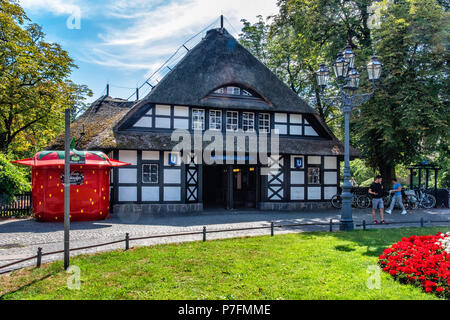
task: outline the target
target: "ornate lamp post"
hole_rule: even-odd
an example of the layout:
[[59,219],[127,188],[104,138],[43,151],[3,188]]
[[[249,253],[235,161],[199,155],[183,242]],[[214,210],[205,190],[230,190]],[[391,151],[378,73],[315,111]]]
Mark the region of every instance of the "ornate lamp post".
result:
[[[344,115],[345,127],[345,156],[344,177],[342,197],[342,208],[340,226],[340,230],[354,230],[352,214],[352,196],[351,192],[352,186],[350,182],[351,175],[350,172],[350,125],[349,121],[351,112],[353,108],[362,104],[371,98],[375,89],[375,84],[380,78],[382,69],[382,65],[374,54],[367,66],[368,78],[372,83],[372,92],[364,94],[355,94],[359,87],[360,79],[360,75],[354,66],[355,60],[355,55],[350,46],[351,45],[347,45],[343,53],[339,53],[336,60],[332,65],[339,87],[339,91],[337,96],[330,99],[324,99],[330,104],[339,104]],[[323,92],[328,84],[330,72],[323,62],[316,74],[317,83]]]

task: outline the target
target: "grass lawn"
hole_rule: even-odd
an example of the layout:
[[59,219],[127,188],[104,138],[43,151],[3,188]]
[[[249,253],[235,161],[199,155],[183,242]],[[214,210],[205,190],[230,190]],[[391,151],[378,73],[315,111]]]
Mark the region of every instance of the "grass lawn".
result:
[[46,264],[40,269],[31,268],[0,276],[0,299],[212,299],[438,299],[433,295],[424,293],[421,289],[394,281],[388,274],[381,272],[381,289],[369,289],[366,284],[371,274],[367,271],[369,266],[376,265],[378,257],[382,250],[403,237],[450,231],[448,227],[390,229],[332,233],[318,232],[221,240],[137,248],[126,252],[116,251],[102,254],[78,256],[70,261],[81,269],[81,290],[69,290],[66,285],[69,275],[63,271],[62,262]]

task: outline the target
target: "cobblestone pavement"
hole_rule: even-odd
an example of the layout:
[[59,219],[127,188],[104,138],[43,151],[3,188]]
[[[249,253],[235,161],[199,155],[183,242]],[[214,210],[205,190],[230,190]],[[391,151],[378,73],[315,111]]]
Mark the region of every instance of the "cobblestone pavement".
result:
[[[282,225],[304,223],[329,223],[331,218],[337,224],[340,217],[338,210],[326,210],[306,212],[272,212],[250,211],[227,211],[215,210],[202,212],[198,215],[170,217],[123,216],[113,215],[108,220],[91,222],[71,222],[70,243],[71,248],[76,248],[124,239],[127,232],[131,238],[162,234],[192,232],[202,231],[204,225],[208,231],[261,226],[270,226],[270,222],[274,221],[276,225]],[[39,246],[45,252],[63,250],[63,223],[43,223],[30,219],[14,220],[0,221],[0,266],[35,255]],[[398,222],[398,224],[380,226],[376,228],[386,228],[412,226],[420,226],[420,220],[423,216],[426,226],[437,225],[449,225],[445,231],[450,231],[450,209],[433,209],[431,210],[416,210],[404,217],[396,209],[392,215],[386,215],[386,222]],[[166,243],[202,240],[202,235],[193,235],[165,238],[131,241],[130,246],[146,246]],[[270,228],[255,230],[235,231],[207,234],[207,240],[223,238],[264,235],[270,235]],[[310,231],[329,231],[329,226],[311,226],[276,228],[274,234]],[[360,230],[362,221],[371,222],[370,210],[353,210],[355,228]],[[72,252],[71,256],[123,248],[126,243],[122,243]],[[0,273],[21,267],[36,264],[34,259],[8,268],[0,269]],[[43,256],[43,262],[62,259],[62,254]],[[447,223],[434,224],[426,221],[447,221]],[[334,226],[334,230],[338,230],[338,224]],[[415,221],[409,225],[406,221]]]

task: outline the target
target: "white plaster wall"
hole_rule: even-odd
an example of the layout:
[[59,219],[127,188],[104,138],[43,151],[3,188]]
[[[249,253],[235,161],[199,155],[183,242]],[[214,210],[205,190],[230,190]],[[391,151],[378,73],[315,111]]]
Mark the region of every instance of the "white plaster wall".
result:
[[308,164],[321,164],[321,157],[319,156],[309,156],[308,159]]
[[324,168],[327,169],[337,169],[337,157],[330,156],[326,156],[325,158],[324,156]]
[[290,123],[301,124],[302,122],[302,115],[300,114],[290,114]]
[[175,118],[174,121],[174,129],[189,129],[189,120],[187,119],[179,119]]
[[292,125],[290,127],[290,135],[302,135],[302,126]]
[[321,198],[321,187],[308,187],[308,200],[320,200]]
[[137,187],[119,187],[119,191],[118,189],[119,195],[119,201],[122,202],[133,202],[137,201]]
[[148,117],[142,117],[140,120],[135,123],[134,127],[152,128],[152,118]]
[[325,172],[324,175],[324,184],[337,184],[337,172]]
[[330,200],[336,193],[337,195],[337,187],[325,187],[324,190],[324,197],[326,200]]
[[304,200],[304,198],[305,192],[304,187],[291,187],[291,200]]
[[275,124],[274,130],[278,130],[278,133],[281,134],[287,134],[287,125]]
[[275,122],[281,122],[286,123],[287,121],[287,114],[285,113],[275,113]]
[[147,202],[158,202],[160,201],[160,197],[159,192],[160,188],[158,187],[142,187],[142,201]]
[[164,201],[180,201],[181,199],[181,187],[164,187]]
[[133,168],[119,168],[119,183],[134,183],[134,185],[137,181],[137,169]]
[[164,105],[156,105],[156,110],[155,114],[158,115],[170,116],[171,114],[170,110],[170,106]]
[[156,117],[155,122],[155,127],[158,128],[163,128],[170,129],[171,125],[171,120],[170,118],[166,118]]
[[309,126],[305,126],[305,135],[312,136],[318,136],[317,132],[311,127]]
[[117,160],[129,163],[131,163],[131,165],[137,165],[137,151],[135,150],[119,150],[119,159]]
[[293,184],[304,184],[305,180],[305,176],[304,171],[291,171],[291,179],[290,183]]
[[167,184],[180,184],[181,182],[181,170],[179,169],[164,169],[164,183]]
[[174,116],[181,117],[189,117],[189,108],[187,107],[175,106],[174,111]]
[[159,160],[159,151],[143,151],[142,154],[142,159],[145,160]]

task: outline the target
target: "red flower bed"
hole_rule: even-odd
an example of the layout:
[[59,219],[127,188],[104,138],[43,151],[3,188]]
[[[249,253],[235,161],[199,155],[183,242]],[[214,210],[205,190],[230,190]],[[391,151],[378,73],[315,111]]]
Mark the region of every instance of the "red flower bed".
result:
[[379,264],[383,269],[383,271],[387,272],[402,283],[410,283],[422,287],[425,292],[433,292],[442,297],[450,298],[450,253],[449,255],[439,241],[449,236],[444,234],[439,233],[433,236],[412,236],[408,238],[402,238],[399,242],[392,245],[392,247],[385,249],[383,253],[379,257]]

